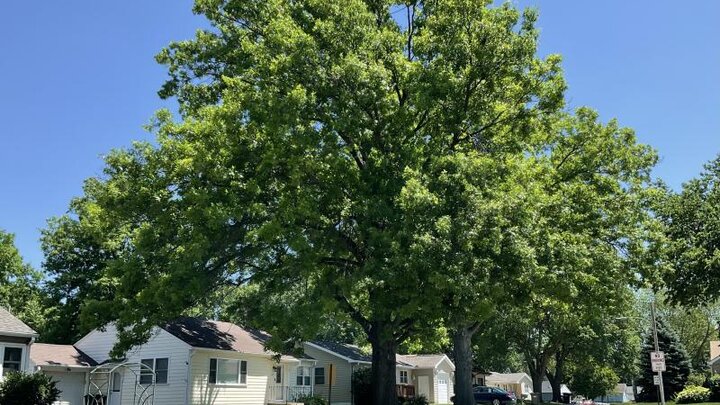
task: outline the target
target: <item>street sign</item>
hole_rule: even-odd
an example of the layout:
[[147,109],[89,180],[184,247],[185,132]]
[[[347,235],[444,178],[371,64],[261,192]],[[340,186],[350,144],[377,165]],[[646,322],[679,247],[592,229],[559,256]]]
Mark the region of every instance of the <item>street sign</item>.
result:
[[654,375],[653,377],[654,385],[660,385],[660,376],[658,375]]
[[663,361],[664,363],[665,357],[664,352],[660,351],[653,351],[655,352],[650,352],[650,356],[651,362],[659,361]]
[[653,372],[666,371],[665,361],[665,357],[664,352],[660,351],[655,351],[650,353],[651,366]]

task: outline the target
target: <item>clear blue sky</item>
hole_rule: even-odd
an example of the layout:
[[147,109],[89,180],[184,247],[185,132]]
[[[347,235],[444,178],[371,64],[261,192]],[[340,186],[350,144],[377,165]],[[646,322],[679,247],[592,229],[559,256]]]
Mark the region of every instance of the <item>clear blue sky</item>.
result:
[[[149,139],[141,128],[157,108],[173,105],[158,100],[156,93],[165,76],[165,69],[154,62],[153,55],[170,41],[190,38],[204,20],[191,14],[191,0],[128,0],[122,1],[70,0],[61,2],[5,2],[0,13],[0,157],[0,227],[16,234],[17,244],[25,259],[38,267],[43,262],[37,237],[47,218],[65,213],[69,199],[80,194],[83,179],[100,173],[102,166],[101,156],[112,148],[126,146],[134,139]],[[656,147],[662,159],[655,173],[676,188],[699,172],[703,163],[720,153],[720,23],[720,1],[618,0],[596,2],[544,0],[515,0],[518,5],[539,7],[540,54],[557,53],[563,54],[570,106],[588,105],[598,109],[605,120],[616,116],[623,125],[635,128],[641,140]]]

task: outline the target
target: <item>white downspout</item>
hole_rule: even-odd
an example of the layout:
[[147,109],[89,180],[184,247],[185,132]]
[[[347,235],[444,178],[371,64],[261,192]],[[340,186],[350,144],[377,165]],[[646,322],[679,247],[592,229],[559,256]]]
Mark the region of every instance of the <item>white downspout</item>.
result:
[[190,405],[191,390],[192,384],[191,378],[192,374],[192,359],[194,352],[194,348],[190,348],[188,351],[187,364],[186,383],[185,404]]
[[24,370],[31,371],[30,368],[30,352],[32,344],[34,343],[36,338],[35,337],[31,337],[29,342],[27,345],[27,350],[25,350],[24,357]]

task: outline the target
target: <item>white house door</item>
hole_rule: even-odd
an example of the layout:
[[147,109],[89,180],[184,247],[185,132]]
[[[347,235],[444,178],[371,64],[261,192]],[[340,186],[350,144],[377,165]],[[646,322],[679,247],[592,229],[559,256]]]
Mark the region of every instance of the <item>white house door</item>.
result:
[[285,389],[283,385],[283,371],[284,371],[282,366],[274,366],[273,371],[272,380],[270,386],[270,393],[269,397],[274,400],[284,400],[284,393]]
[[448,397],[448,393],[449,377],[446,373],[439,373],[437,377],[438,379],[438,385],[437,400],[439,404],[447,404],[450,402]]
[[418,376],[418,395],[423,396],[427,399],[430,400],[430,391],[429,376]]
[[122,391],[123,377],[121,372],[113,372],[111,378],[111,386],[110,397],[108,400],[109,405],[121,405],[122,399]]

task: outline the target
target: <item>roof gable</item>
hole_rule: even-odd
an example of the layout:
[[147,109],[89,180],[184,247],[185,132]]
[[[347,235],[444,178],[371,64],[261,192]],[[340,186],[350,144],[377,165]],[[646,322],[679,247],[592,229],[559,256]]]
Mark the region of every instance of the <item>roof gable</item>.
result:
[[416,355],[397,355],[397,359],[398,363],[402,362],[410,365],[415,368],[426,369],[436,369],[442,362],[446,361],[453,371],[455,370],[455,366],[445,354],[418,354]]
[[19,319],[0,306],[0,335],[21,336],[34,337],[38,335],[35,331]]

